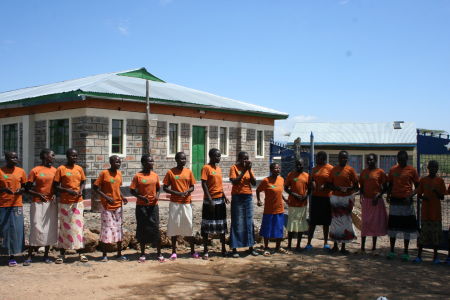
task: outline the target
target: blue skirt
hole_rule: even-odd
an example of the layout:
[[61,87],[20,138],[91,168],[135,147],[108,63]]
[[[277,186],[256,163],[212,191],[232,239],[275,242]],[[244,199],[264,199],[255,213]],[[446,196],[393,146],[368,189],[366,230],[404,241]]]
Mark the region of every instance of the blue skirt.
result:
[[232,195],[231,206],[231,219],[230,242],[230,248],[252,247],[255,243],[254,235],[253,216],[253,200],[251,194],[239,194],[237,195]]
[[21,254],[25,250],[24,233],[24,224],[23,207],[0,207],[0,247],[1,253],[11,255]]
[[284,213],[279,213],[281,214],[263,214],[263,217],[260,231],[260,235],[264,237],[265,238],[283,238],[283,229],[285,221],[285,217]]

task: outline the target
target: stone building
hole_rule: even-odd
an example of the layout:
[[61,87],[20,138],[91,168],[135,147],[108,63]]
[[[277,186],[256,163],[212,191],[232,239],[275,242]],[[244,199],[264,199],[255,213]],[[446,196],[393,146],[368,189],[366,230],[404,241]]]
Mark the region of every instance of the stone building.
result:
[[[79,162],[84,168],[89,179],[96,178],[102,169],[109,167],[108,158],[112,153],[123,157],[124,183],[130,182],[132,177],[140,168],[140,157],[150,149],[155,161],[155,170],[162,178],[169,168],[175,166],[174,156],[177,151],[184,151],[188,159],[187,167],[192,168],[197,179],[201,167],[207,160],[208,149],[215,147],[222,151],[222,167],[227,178],[229,167],[236,161],[236,154],[240,151],[247,151],[254,164],[254,170],[257,177],[267,176],[269,160],[269,141],[273,138],[274,120],[287,118],[287,114],[267,108],[223,97],[165,82],[142,69],[103,74],[51,84],[0,93],[0,144],[2,165],[5,150],[18,152],[24,168],[28,171],[39,162],[39,153],[42,148],[52,148],[57,155],[56,165],[63,163],[65,150],[70,147],[77,149],[80,155]],[[146,80],[150,83],[150,114],[148,119],[146,112]],[[149,123],[150,132],[146,131]]]

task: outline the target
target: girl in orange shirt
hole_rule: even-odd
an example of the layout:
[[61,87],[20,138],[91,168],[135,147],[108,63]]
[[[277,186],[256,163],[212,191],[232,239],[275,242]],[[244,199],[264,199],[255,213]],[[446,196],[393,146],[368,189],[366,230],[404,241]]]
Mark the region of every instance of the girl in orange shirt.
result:
[[288,201],[289,210],[287,227],[288,235],[288,250],[291,250],[291,244],[295,232],[297,235],[297,241],[296,252],[301,250],[300,246],[303,233],[307,231],[308,227],[307,218],[307,200],[309,180],[309,173],[303,172],[304,164],[304,160],[301,158],[296,161],[296,170],[289,173],[285,182],[285,192],[289,194]]
[[160,262],[164,262],[165,260],[161,253],[160,227],[159,208],[158,202],[160,194],[160,181],[158,175],[153,171],[154,159],[148,154],[144,154],[141,158],[141,162],[143,169],[135,175],[130,186],[130,191],[137,199],[135,212],[137,225],[136,228],[136,237],[140,245],[141,256],[138,261],[142,263],[146,261],[145,253],[145,244],[150,243],[157,248],[157,258]]
[[376,167],[377,156],[372,153],[367,155],[366,160],[368,167],[361,172],[359,180],[361,189],[362,219],[361,242],[361,251],[365,253],[365,244],[367,236],[372,236],[372,251],[376,250],[377,236],[383,236],[387,234],[387,216],[386,209],[383,198],[383,194],[386,192],[387,186],[387,177],[385,173],[382,169]]
[[21,168],[17,167],[18,161],[18,155],[14,152],[5,152],[6,165],[0,169],[0,235],[1,239],[0,250],[9,256],[8,266],[13,267],[17,265],[15,258],[15,255],[22,253],[24,250],[24,221],[23,212],[22,195],[26,181],[26,176],[25,171]]
[[167,235],[171,237],[172,247],[172,253],[170,257],[172,261],[177,259],[176,248],[177,235],[188,237],[190,241],[191,252],[192,258],[200,258],[199,254],[195,251],[193,233],[193,220],[191,200],[191,194],[194,190],[195,179],[191,170],[185,168],[186,162],[186,156],[184,152],[178,152],[175,156],[177,166],[168,171],[163,181],[163,190],[167,193],[171,194],[169,208],[169,216],[168,220]]
[[40,157],[42,161],[41,165],[34,168],[30,171],[26,188],[27,192],[33,196],[32,202],[30,208],[30,245],[27,259],[24,263],[25,266],[31,264],[32,252],[38,247],[45,246],[44,258],[44,262],[49,263],[51,262],[48,256],[50,246],[57,243],[58,235],[58,212],[53,185],[56,169],[52,166],[55,155],[53,151],[49,149],[43,149],[40,153]]
[[284,222],[285,219],[284,214],[284,205],[283,200],[288,201],[283,197],[284,179],[279,175],[281,170],[278,163],[272,163],[270,166],[271,175],[263,179],[256,190],[257,202],[258,207],[263,205],[263,204],[260,198],[260,193],[265,192],[264,209],[262,222],[260,231],[260,235],[264,237],[264,256],[269,256],[270,254],[268,244],[270,238],[276,239],[276,246],[275,251],[282,253],[287,252],[280,247],[283,236]]
[[107,244],[117,243],[117,254],[116,258],[121,261],[128,261],[127,257],[121,254],[123,237],[122,222],[123,211],[122,202],[127,205],[127,199],[122,194],[120,188],[122,184],[122,175],[120,170],[121,160],[119,156],[114,155],[109,158],[110,168],[101,172],[99,176],[93,185],[93,191],[101,196],[102,209],[101,210],[101,225],[100,240],[102,244],[103,252],[102,262],[107,262]]
[[333,252],[338,252],[338,243],[341,243],[341,253],[346,254],[350,253],[345,248],[346,243],[353,241],[356,237],[353,226],[352,218],[351,215],[354,204],[354,197],[353,193],[358,190],[358,182],[357,175],[354,169],[347,165],[348,159],[348,151],[339,151],[338,158],[339,165],[332,169],[328,181],[328,187],[332,190],[332,194],[330,198],[332,213],[332,219],[330,227],[330,238],[334,241]]
[[419,186],[417,190],[418,199],[422,199],[421,222],[421,230],[418,242],[418,257],[413,261],[417,263],[422,262],[422,255],[423,247],[428,245],[432,246],[434,251],[433,260],[433,264],[440,264],[441,262],[438,257],[438,248],[441,241],[442,231],[442,227],[441,202],[444,198],[446,191],[445,183],[443,179],[437,176],[437,173],[439,169],[439,165],[437,161],[431,159],[428,164],[429,175],[420,179]]
[[209,152],[209,163],[202,168],[201,177],[202,187],[204,194],[204,200],[202,208],[202,213],[201,234],[203,238],[204,250],[203,259],[207,260],[209,258],[208,253],[208,234],[220,234],[220,238],[222,246],[222,256],[226,256],[225,237],[227,230],[226,205],[228,201],[223,191],[222,176],[221,168],[217,165],[220,163],[221,155],[220,150],[213,148]]
[[258,254],[253,247],[255,243],[254,235],[253,212],[252,186],[256,186],[256,180],[252,170],[252,163],[247,152],[242,151],[238,153],[237,162],[230,169],[229,174],[229,178],[232,184],[231,198],[232,196],[231,205],[230,246],[232,249],[232,258],[240,258],[237,248],[245,247],[249,247],[250,255],[257,256]]
[[76,164],[78,157],[77,151],[70,147],[66,152],[67,161],[66,164],[59,166],[56,171],[54,181],[54,188],[60,193],[59,198],[59,227],[58,246],[60,249],[60,256],[56,259],[55,263],[60,264],[64,262],[65,256],[65,250],[70,249],[77,250],[81,262],[88,262],[87,257],[80,252],[84,245],[83,231],[84,227],[84,219],[83,215],[84,207],[82,195],[85,185],[86,177],[82,167]]

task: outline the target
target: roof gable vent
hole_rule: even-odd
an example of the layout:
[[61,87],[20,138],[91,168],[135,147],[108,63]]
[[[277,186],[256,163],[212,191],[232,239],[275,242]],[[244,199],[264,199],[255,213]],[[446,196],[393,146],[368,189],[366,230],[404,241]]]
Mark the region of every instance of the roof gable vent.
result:
[[394,121],[393,126],[394,129],[402,129],[401,124],[405,122],[403,121]]

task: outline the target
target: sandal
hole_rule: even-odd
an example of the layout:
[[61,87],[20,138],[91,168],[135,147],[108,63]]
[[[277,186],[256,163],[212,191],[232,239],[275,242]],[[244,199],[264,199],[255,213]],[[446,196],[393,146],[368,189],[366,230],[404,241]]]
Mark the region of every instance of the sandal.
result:
[[271,253],[267,250],[266,250],[263,252],[263,256],[267,256],[266,257],[271,255]]
[[23,266],[30,266],[32,262],[32,260],[31,259],[27,259],[23,262]]
[[192,258],[197,259],[201,258],[200,257],[200,255],[196,252],[195,252],[191,254]]
[[146,259],[145,255],[143,255],[139,257],[138,262],[141,263],[145,263]]
[[103,262],[108,262],[108,257],[107,256],[103,256],[100,261]]
[[11,258],[8,262],[8,266],[10,267],[14,267],[18,265],[17,264],[16,260],[12,259]]
[[233,258],[240,258],[240,256],[238,252],[233,252],[232,255]]
[[394,252],[389,252],[386,258],[389,259],[393,259],[397,257],[397,254]]
[[88,263],[88,258],[84,255],[80,255],[80,262],[86,263],[87,261]]
[[251,250],[250,253],[252,256],[259,256],[259,253],[255,250]]
[[63,264],[64,260],[64,258],[63,257],[59,257],[55,260],[55,264]]
[[433,264],[437,265],[441,264],[441,262],[439,258],[437,258],[433,260]]
[[311,244],[307,244],[309,245],[306,245],[304,249],[308,251],[309,251],[313,250],[313,246]]
[[410,258],[409,254],[404,253],[404,254],[401,255],[401,260],[406,262],[410,260]]
[[120,262],[124,262],[129,261],[127,257],[123,255],[121,256],[116,257],[116,259]]
[[349,251],[345,249],[344,250],[340,250],[340,252],[342,255],[346,255],[350,254],[350,251]]
[[285,249],[280,247],[279,249],[276,249],[276,253],[277,252],[281,254],[286,254],[287,253],[287,249],[286,251]]
[[421,263],[422,262],[422,258],[418,257],[417,257],[411,262],[416,263]]
[[175,261],[177,258],[177,254],[176,253],[172,253],[169,259],[172,261]]
[[48,264],[52,263],[52,260],[48,257],[44,257],[43,260],[44,263]]
[[166,261],[166,260],[163,255],[159,255],[161,256],[157,256],[159,257],[157,258],[160,263],[162,263]]
[[209,254],[207,253],[205,253],[202,258],[204,260],[209,260]]

